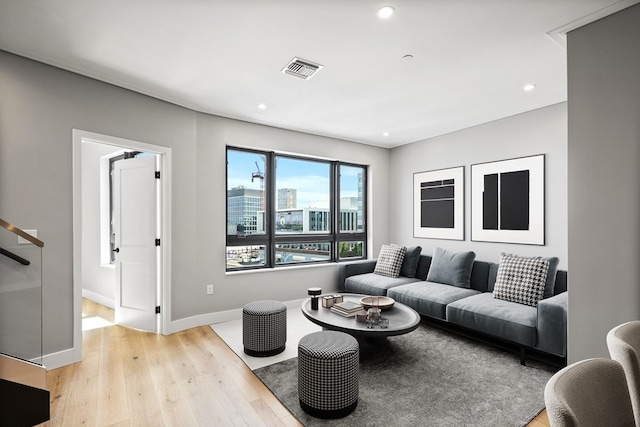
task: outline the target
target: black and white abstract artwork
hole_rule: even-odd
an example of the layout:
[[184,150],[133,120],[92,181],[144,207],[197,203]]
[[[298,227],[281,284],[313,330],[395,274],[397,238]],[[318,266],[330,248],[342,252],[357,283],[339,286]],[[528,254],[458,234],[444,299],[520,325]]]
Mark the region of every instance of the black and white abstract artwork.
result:
[[441,239],[464,240],[464,166],[453,168],[433,171],[414,173],[414,237]]
[[545,199],[544,184],[544,154],[527,157],[473,165],[471,167],[471,240],[539,245],[545,245],[544,204]]

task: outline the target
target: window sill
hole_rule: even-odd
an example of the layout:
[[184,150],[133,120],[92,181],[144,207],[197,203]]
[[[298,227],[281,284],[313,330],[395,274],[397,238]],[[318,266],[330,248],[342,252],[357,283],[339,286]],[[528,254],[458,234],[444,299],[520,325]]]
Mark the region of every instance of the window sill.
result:
[[304,269],[325,268],[330,268],[328,267],[336,268],[340,263],[331,262],[329,263],[307,264],[297,265],[279,266],[275,268],[260,268],[244,270],[228,271],[225,272],[225,275],[229,276],[249,274],[262,273],[267,273],[284,271]]

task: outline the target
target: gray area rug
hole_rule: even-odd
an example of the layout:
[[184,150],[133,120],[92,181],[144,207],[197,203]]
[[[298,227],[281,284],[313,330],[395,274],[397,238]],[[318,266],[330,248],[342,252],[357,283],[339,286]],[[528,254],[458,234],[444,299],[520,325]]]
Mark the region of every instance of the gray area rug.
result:
[[384,343],[361,343],[358,407],[347,417],[336,420],[322,420],[309,416],[300,408],[297,389],[297,358],[291,359],[253,371],[297,418],[305,426],[474,426],[522,426],[528,424],[544,407],[543,391],[547,381],[558,369],[528,359],[527,366],[520,365],[519,356],[454,334],[423,323],[411,334],[390,338]]

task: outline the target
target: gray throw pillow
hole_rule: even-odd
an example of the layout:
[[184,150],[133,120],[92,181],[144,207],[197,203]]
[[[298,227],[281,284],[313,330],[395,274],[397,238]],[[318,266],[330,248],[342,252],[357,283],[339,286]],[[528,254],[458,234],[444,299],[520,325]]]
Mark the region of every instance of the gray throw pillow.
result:
[[400,271],[400,275],[406,277],[411,278],[415,278],[418,265],[422,249],[421,246],[417,246],[413,247],[408,247],[406,250],[404,260]]
[[399,276],[400,271],[406,250],[405,246],[391,245],[382,245],[382,247],[374,269],[374,274],[395,278]]
[[557,271],[559,263],[559,257],[549,257],[545,258],[549,263],[549,269],[547,275],[545,286],[544,294],[544,298],[547,298],[553,296],[555,292],[555,283]]
[[475,259],[475,252],[471,251],[457,253],[448,251],[444,249],[435,247],[429,271],[427,277],[427,281],[451,285],[463,288],[471,288],[470,280],[473,263]]
[[493,293],[495,298],[536,307],[539,301],[543,299],[550,263],[547,259],[540,257],[523,257],[507,254],[502,254],[500,261]]

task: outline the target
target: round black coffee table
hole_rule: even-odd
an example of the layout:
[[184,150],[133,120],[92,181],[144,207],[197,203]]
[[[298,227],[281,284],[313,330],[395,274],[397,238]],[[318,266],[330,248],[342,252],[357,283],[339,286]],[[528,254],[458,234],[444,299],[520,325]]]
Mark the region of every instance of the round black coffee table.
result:
[[[418,327],[420,320],[420,315],[413,309],[403,304],[396,302],[392,308],[381,311],[382,318],[390,320],[388,328],[382,328],[378,325],[373,328],[367,328],[366,323],[357,322],[355,317],[345,317],[335,313],[329,308],[324,308],[321,303],[316,311],[311,309],[311,299],[309,298],[303,302],[301,308],[304,316],[312,322],[323,327],[324,329],[340,331],[350,334],[357,338],[385,338],[391,336],[402,335],[413,331]],[[360,299],[367,295],[355,294],[339,294],[344,296],[344,301],[360,302]],[[319,300],[322,301],[322,295]]]

